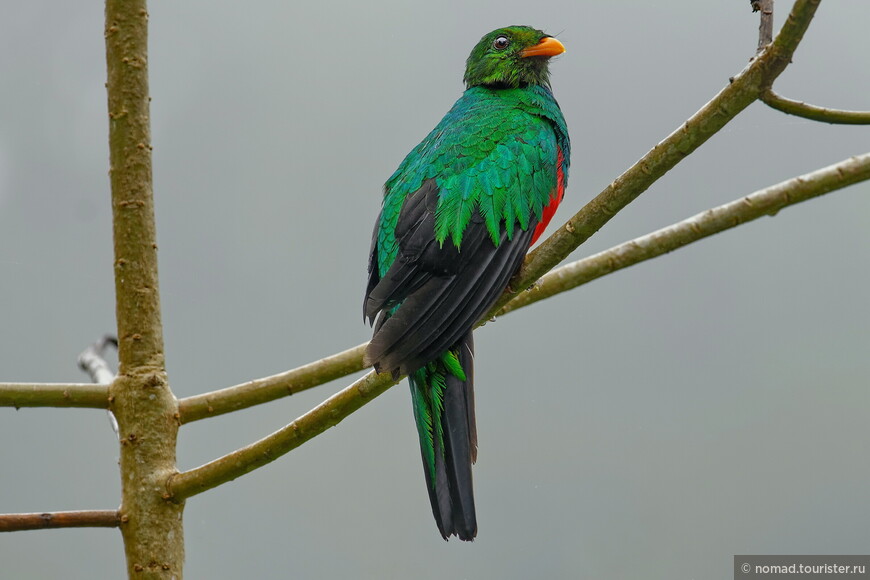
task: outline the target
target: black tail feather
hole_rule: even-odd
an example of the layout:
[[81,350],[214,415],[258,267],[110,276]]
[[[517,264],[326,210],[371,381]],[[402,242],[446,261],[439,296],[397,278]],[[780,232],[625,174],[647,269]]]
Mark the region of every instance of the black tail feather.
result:
[[477,450],[476,423],[474,413],[473,372],[473,346],[472,335],[469,331],[456,346],[459,351],[459,360],[466,375],[464,381],[450,374],[447,375],[442,418],[444,447],[442,451],[436,437],[435,448],[435,481],[431,482],[425,459],[423,463],[432,510],[441,535],[446,540],[453,534],[466,541],[473,540],[477,533],[477,525],[473,494],[472,463],[476,460]]

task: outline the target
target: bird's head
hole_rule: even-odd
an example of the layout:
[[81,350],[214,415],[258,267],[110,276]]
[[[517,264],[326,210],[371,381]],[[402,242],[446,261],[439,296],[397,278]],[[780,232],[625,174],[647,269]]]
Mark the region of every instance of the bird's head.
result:
[[467,61],[464,80],[468,88],[479,85],[504,88],[516,88],[531,85],[549,85],[549,77],[548,62],[550,57],[563,53],[566,49],[559,41],[539,30],[526,26],[511,26],[495,30],[484,36],[473,49]]

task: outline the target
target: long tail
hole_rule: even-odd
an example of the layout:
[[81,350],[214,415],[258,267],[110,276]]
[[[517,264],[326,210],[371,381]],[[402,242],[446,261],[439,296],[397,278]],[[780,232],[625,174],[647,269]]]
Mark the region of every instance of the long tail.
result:
[[476,460],[477,444],[473,388],[473,346],[472,335],[469,331],[459,342],[439,359],[414,372],[409,378],[427,488],[436,523],[445,541],[451,535],[456,535],[462,540],[473,540],[477,532],[471,465]]

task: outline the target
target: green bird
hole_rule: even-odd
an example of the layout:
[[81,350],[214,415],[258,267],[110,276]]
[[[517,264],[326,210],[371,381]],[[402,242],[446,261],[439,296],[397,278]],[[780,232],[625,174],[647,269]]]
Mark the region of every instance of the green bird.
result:
[[548,59],[565,51],[557,39],[528,26],[512,26],[493,31],[482,38],[468,57],[464,79],[467,89],[428,136],[408,154],[385,185],[382,209],[374,227],[363,313],[374,326],[373,337],[366,350],[365,362],[379,371],[408,376],[428,492],[438,529],[446,541],[451,534],[470,541],[477,535],[471,465],[478,455],[473,388],[473,326],[495,303],[521,265],[526,252],[543,231],[562,199],[568,176],[570,145],[565,119],[550,89]]

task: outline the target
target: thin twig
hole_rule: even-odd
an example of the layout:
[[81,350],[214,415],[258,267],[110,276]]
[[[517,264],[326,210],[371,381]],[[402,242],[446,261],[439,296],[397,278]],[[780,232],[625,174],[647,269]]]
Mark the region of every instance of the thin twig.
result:
[[751,0],[753,12],[760,12],[759,35],[757,50],[758,54],[769,44],[772,42],[773,34],[773,0]]
[[502,315],[585,284],[610,273],[659,256],[704,238],[767,215],[772,215],[784,208],[856,183],[870,179],[870,152],[752,193],[743,198],[698,214],[680,222],[551,271],[528,291],[520,294],[498,313]]
[[786,98],[776,93],[771,88],[762,93],[761,100],[769,106],[784,113],[831,124],[850,124],[863,125],[870,124],[870,111],[857,111],[832,109],[818,106]]
[[94,527],[116,528],[121,524],[118,510],[95,510],[91,511],[78,511],[10,514],[0,514],[0,532],[8,532],[43,529]]

